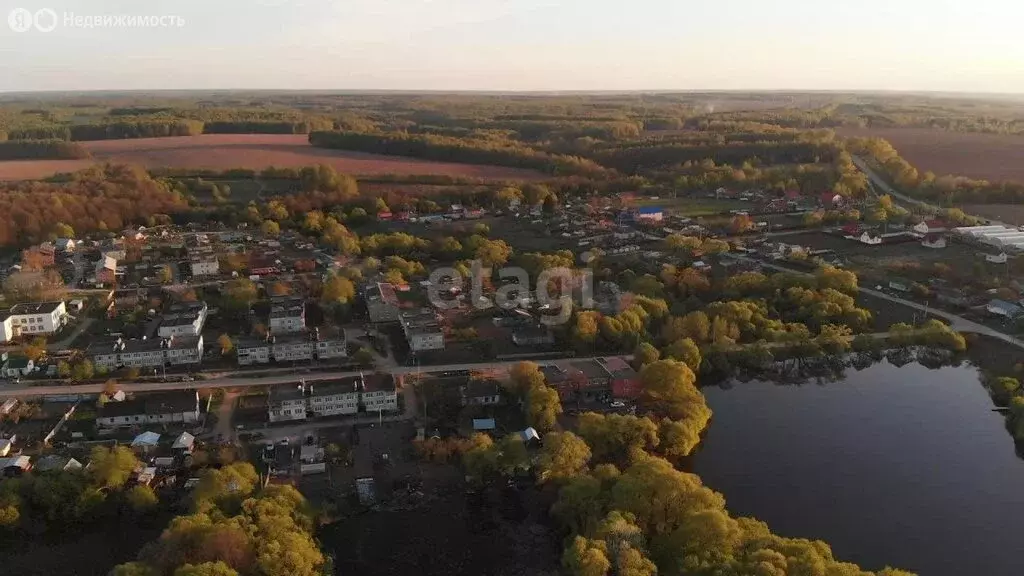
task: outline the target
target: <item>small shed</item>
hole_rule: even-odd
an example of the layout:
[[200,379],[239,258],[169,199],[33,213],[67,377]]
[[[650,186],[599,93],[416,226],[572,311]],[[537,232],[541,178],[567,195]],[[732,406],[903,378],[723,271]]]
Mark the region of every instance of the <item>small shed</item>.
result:
[[177,438],[172,445],[172,450],[179,452],[188,453],[192,452],[194,446],[195,438],[193,435],[187,432],[182,432]]
[[539,433],[532,427],[529,427],[519,433],[524,443],[528,443],[532,441],[539,441],[540,437]]
[[9,438],[4,438],[0,439],[0,457],[4,457],[8,456],[13,448],[13,445],[16,440],[16,435]]
[[159,433],[147,431],[140,434],[134,438],[131,444],[132,448],[138,448],[149,449],[154,447],[158,444],[160,437]]

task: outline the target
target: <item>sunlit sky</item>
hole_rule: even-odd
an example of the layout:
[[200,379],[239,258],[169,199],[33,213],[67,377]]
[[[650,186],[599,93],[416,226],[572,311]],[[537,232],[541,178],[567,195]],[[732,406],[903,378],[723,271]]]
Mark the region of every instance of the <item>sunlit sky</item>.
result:
[[[272,89],[579,90],[757,89],[916,90],[1024,93],[1024,43],[1020,39],[1024,2],[1005,0],[237,0],[0,0],[0,91],[49,90],[251,88]],[[65,17],[121,15],[180,16],[185,25],[153,28],[79,28],[64,26]],[[59,21],[55,30],[14,32],[8,17],[14,8],[51,9]]]

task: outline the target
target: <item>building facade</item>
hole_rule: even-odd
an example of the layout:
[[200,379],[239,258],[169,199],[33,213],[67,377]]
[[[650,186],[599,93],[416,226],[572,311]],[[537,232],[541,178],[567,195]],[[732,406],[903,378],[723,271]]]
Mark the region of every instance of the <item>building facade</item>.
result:
[[105,403],[98,411],[96,422],[99,427],[107,428],[164,423],[197,423],[200,418],[199,398],[198,391],[176,391],[151,394],[119,402],[113,401]]
[[55,302],[25,303],[15,305],[9,310],[12,336],[22,335],[47,334],[56,332],[63,327],[67,314],[66,306],[64,300]]
[[219,272],[219,261],[214,257],[193,258],[190,262],[190,269],[193,276],[208,276],[217,275]]

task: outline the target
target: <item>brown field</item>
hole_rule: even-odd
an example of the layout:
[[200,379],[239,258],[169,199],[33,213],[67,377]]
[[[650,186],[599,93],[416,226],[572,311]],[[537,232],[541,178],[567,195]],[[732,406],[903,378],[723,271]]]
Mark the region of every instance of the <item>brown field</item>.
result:
[[1024,181],[1024,136],[995,134],[962,133],[939,130],[908,128],[838,128],[836,132],[842,136],[863,137],[879,137],[888,140],[899,153],[903,157],[920,171],[931,171],[938,175],[950,174],[994,181]]
[[967,213],[973,215],[1007,224],[1015,225],[1019,226],[1024,225],[1024,205],[1016,204],[966,204],[959,207]]
[[355,175],[399,174],[404,175],[443,175],[495,180],[537,180],[546,177],[537,171],[505,167],[452,163],[316,148],[309,146],[306,135],[247,135],[214,134],[199,136],[99,141],[82,143],[93,155],[93,160],[0,161],[0,180],[20,180],[44,178],[60,172],[70,172],[87,167],[94,162],[109,162],[135,164],[150,168],[164,167],[221,170],[233,168],[299,167],[327,163],[340,172]]

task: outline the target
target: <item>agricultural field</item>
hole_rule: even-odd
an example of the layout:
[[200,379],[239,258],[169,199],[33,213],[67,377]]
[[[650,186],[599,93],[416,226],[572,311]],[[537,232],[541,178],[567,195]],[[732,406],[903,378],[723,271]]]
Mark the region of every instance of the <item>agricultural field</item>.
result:
[[1019,226],[1024,225],[1024,205],[1016,204],[965,204],[960,206],[966,213],[1006,224]]
[[845,127],[835,129],[839,135],[850,137],[877,137],[887,139],[901,156],[922,172],[931,171],[937,175],[949,174],[993,181],[1002,181],[1006,180],[1024,182],[1024,136],[1018,135],[958,132],[915,128],[859,128]]
[[529,170],[506,167],[451,163],[311,147],[303,134],[212,134],[198,136],[94,141],[81,143],[93,154],[93,160],[56,160],[8,161],[0,162],[0,180],[19,180],[44,178],[57,173],[80,170],[95,162],[127,163],[152,168],[164,167],[221,170],[234,168],[299,167],[327,163],[340,172],[353,175],[399,174],[404,175],[441,175],[496,180],[538,180],[544,178],[543,174]]

